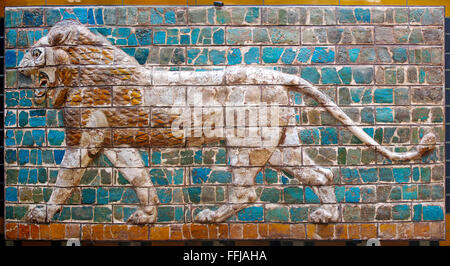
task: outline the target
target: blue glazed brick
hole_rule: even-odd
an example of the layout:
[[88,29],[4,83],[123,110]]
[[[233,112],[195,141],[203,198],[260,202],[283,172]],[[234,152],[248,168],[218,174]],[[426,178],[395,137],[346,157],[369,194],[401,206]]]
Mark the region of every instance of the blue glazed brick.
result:
[[157,210],[157,221],[160,222],[170,222],[174,220],[174,207],[170,206],[165,206],[163,207],[158,207]]
[[290,218],[291,222],[294,222],[307,221],[308,217],[308,209],[307,207],[303,207],[297,208],[292,207],[289,211],[290,211]]
[[268,222],[287,222],[289,219],[289,211],[287,207],[275,207],[277,208],[266,209],[266,214],[265,221]]
[[376,103],[393,103],[393,89],[391,88],[388,88],[384,89],[376,89],[374,92],[374,99]]
[[314,50],[314,52],[311,59],[311,62],[318,63],[330,63],[334,62],[335,56],[335,55],[334,51],[329,48],[320,47],[316,47]]
[[248,207],[241,210],[237,213],[237,217],[239,221],[252,222],[254,222],[263,221],[264,217],[264,208],[261,206],[251,206],[253,207]]
[[162,189],[157,189],[157,194],[160,201],[160,203],[164,204],[165,203],[170,203],[172,200],[172,189],[160,188]]
[[32,10],[34,11],[28,10],[24,10],[23,15],[23,25],[25,26],[38,27],[42,25],[43,25],[43,10],[37,9]]
[[284,202],[289,203],[303,203],[303,188],[299,187],[286,187],[288,188],[284,188],[283,193]]
[[380,181],[389,182],[395,181],[394,180],[393,173],[391,168],[379,168],[379,173]]
[[308,203],[320,203],[320,199],[319,198],[312,189],[313,188],[307,187],[305,187],[305,202]]
[[353,9],[342,8],[338,8],[337,11],[338,11],[337,16],[339,24],[340,23],[356,23],[356,21],[355,17],[353,13]]
[[340,79],[341,79],[343,84],[350,84],[352,80],[352,68],[350,67],[342,67],[338,72]]
[[284,48],[278,47],[264,47],[263,50],[262,59],[264,63],[277,63],[281,56],[283,52]]
[[409,219],[411,214],[410,211],[410,206],[408,205],[395,205],[392,209],[392,216],[393,220],[404,220]]
[[354,81],[358,84],[368,84],[372,83],[374,74],[373,72],[374,72],[372,67],[356,67],[352,69]]
[[345,201],[348,203],[356,203],[360,201],[360,188],[358,187],[349,187],[351,188],[347,188],[345,192]]
[[365,183],[368,182],[377,182],[378,180],[378,173],[377,168],[370,168],[366,169],[362,168],[363,169],[359,169],[359,171],[361,178]]
[[334,144],[338,144],[338,140],[337,137],[338,133],[336,128],[327,127],[329,128],[320,127],[319,130],[320,130],[321,138],[321,144],[324,145]]
[[220,183],[224,184],[231,183],[232,181],[232,173],[227,171],[226,171],[215,170],[211,172],[210,178],[208,182],[211,183]]
[[392,108],[385,107],[387,108],[376,108],[376,121],[379,122],[384,122],[388,123],[389,122],[393,122],[393,112]]
[[20,10],[5,10],[5,27],[8,28],[13,27],[17,27],[22,25],[22,11]]
[[396,183],[402,183],[409,182],[411,174],[411,169],[409,168],[393,168],[393,175]]
[[81,192],[82,198],[82,203],[87,204],[91,204],[95,203],[96,199],[96,193],[95,189],[91,188],[85,188],[87,189],[82,189],[82,194]]
[[266,202],[275,203],[279,202],[280,198],[280,192],[278,189],[274,188],[264,188],[260,197],[260,200]]
[[95,207],[94,210],[94,222],[101,222],[99,223],[111,222],[112,220],[112,211],[110,208],[104,207]]
[[260,51],[258,47],[251,47],[244,55],[244,62],[247,64],[259,64],[260,62],[259,55]]
[[444,215],[443,210],[441,206],[436,206],[430,205],[432,206],[423,206],[423,220],[426,221],[439,221],[444,219]]
[[138,198],[135,190],[131,188],[126,188],[122,196],[122,201],[120,202],[130,204],[136,203],[138,203],[140,202]]
[[192,173],[192,179],[194,184],[199,184],[206,183],[208,180],[211,169],[209,168],[193,168]]
[[319,83],[320,75],[316,68],[314,67],[306,67],[301,69],[301,77],[306,80],[314,84],[318,84]]
[[92,220],[93,216],[93,208],[91,207],[72,207],[72,219],[77,220]]
[[322,84],[341,84],[338,74],[335,68],[331,68],[325,67],[327,68],[322,68],[322,76],[321,78]]
[[355,183],[359,182],[360,179],[359,174],[357,169],[346,168],[342,168],[341,171],[341,176],[344,183]]
[[18,200],[18,192],[16,187],[6,187],[5,192],[5,200],[8,201],[13,202],[17,202]]
[[15,50],[7,50],[5,53],[5,67],[8,68],[12,68],[16,66],[17,58],[17,54]]
[[402,186],[402,191],[403,199],[406,200],[416,200],[418,195],[417,192],[417,186],[415,185],[406,185]]
[[6,43],[6,47],[11,48],[15,48],[17,44],[17,31],[12,29],[8,31],[7,32],[5,37]]
[[277,183],[278,181],[278,176],[277,172],[271,169],[267,168],[266,168],[264,172],[264,180],[269,184]]
[[358,22],[369,23],[371,20],[370,9],[356,8],[355,9],[355,15],[356,19]]
[[49,145],[53,145],[60,146],[63,142],[65,137],[65,133],[64,131],[54,130],[49,130],[48,135],[48,139]]
[[103,188],[99,187],[101,188],[97,188],[97,204],[108,204],[109,202],[109,196],[108,198],[109,191],[107,189]]
[[345,187],[343,186],[336,186],[334,187],[336,199],[337,202],[344,202],[345,198]]
[[413,205],[413,215],[412,220],[415,221],[421,221],[422,219],[422,204],[416,204],[418,205]]

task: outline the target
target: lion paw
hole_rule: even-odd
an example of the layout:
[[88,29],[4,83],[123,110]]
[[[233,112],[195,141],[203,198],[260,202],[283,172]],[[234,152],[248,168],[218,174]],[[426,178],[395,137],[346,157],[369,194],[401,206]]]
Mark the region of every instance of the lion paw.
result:
[[46,216],[47,218],[47,215],[45,207],[34,206],[27,212],[24,218],[24,221],[32,223],[46,223],[47,221]]
[[333,174],[331,170],[324,168],[319,167],[315,167],[313,168],[309,168],[303,169],[303,170],[300,175],[300,180],[303,184],[310,185],[325,185],[330,184],[333,178]]
[[214,222],[216,217],[216,212],[209,209],[206,209],[199,212],[194,219],[197,222],[203,223]]
[[137,210],[128,218],[127,223],[132,224],[140,225],[145,224],[154,223],[156,220],[156,215],[152,213],[149,214],[142,210]]
[[339,218],[339,213],[337,207],[321,207],[314,211],[309,215],[309,221],[315,223],[322,223],[337,222]]

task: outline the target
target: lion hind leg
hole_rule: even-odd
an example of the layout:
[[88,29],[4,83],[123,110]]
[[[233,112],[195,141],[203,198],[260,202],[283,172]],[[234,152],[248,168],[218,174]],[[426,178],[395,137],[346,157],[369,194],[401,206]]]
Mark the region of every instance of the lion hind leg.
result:
[[134,224],[146,224],[155,222],[157,218],[157,206],[159,202],[156,191],[151,182],[149,174],[142,160],[139,152],[137,149],[131,148],[126,149],[122,148],[121,149],[111,150],[105,150],[105,154],[108,158],[116,167],[120,167],[120,171],[128,182],[133,185],[141,205],[139,209],[132,214],[127,221],[127,223]]
[[229,200],[227,204],[221,206],[216,210],[205,209],[198,213],[193,219],[197,222],[222,222],[234,214],[243,209],[249,206],[249,205],[257,200],[257,196],[256,191],[254,185],[254,180],[257,174],[261,171],[261,167],[254,168],[237,168],[233,170],[234,185],[229,188]]

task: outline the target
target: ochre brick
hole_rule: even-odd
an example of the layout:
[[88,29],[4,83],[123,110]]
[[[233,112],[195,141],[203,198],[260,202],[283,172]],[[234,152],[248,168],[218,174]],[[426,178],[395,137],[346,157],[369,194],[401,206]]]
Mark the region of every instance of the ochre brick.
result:
[[319,239],[319,237],[316,233],[316,224],[307,224],[306,231],[307,239]]
[[150,229],[150,240],[169,240],[170,238],[170,230],[169,226],[163,225],[165,226],[151,226]]
[[80,238],[80,225],[78,224],[67,224],[66,227],[65,238]]
[[43,240],[49,240],[50,238],[50,232],[49,225],[47,224],[41,224],[39,225],[40,239]]
[[18,235],[18,225],[15,223],[6,223],[6,227],[5,225],[6,230],[5,235],[7,240],[9,239],[14,240],[12,239],[17,239]]
[[207,225],[201,224],[191,224],[191,230],[190,230],[192,237],[192,239],[208,239],[208,229]]
[[365,239],[376,238],[377,236],[377,226],[374,224],[361,224],[360,227],[361,239]]
[[422,239],[426,239],[430,238],[430,227],[429,223],[415,223],[414,226],[414,234],[415,238]]
[[229,229],[228,231],[229,227],[228,224],[219,224],[218,231],[218,239],[228,239],[229,233]]
[[289,238],[290,236],[290,225],[288,224],[282,224],[272,223],[270,224],[269,225],[269,237],[272,238]]
[[128,226],[126,225],[112,225],[110,229],[111,231],[112,238],[115,240],[128,240]]
[[360,228],[359,224],[349,224],[348,227],[348,231],[349,239],[351,239],[356,240],[361,238],[360,233]]
[[438,239],[443,239],[445,236],[445,226],[444,222],[430,222],[430,235],[431,239],[440,240]]
[[335,227],[335,239],[348,239],[347,225],[345,224],[336,224]]
[[290,225],[290,229],[291,237],[289,238],[298,239],[304,239],[306,238],[305,225],[303,224],[294,224]]
[[149,231],[148,230],[148,226],[141,226],[135,225],[132,225],[128,226],[128,239],[131,240],[137,240],[135,241],[144,240],[148,240],[148,235]]
[[65,239],[65,224],[50,224],[50,239],[55,240],[61,240]]
[[170,225],[170,237],[169,235],[170,240],[181,240],[183,239],[183,235],[182,231],[183,227],[184,226],[176,224],[178,225]]
[[[30,0],[3,0],[2,2],[4,1],[4,5],[5,7],[10,6],[28,6],[41,5],[45,5],[45,0],[35,0],[37,1]],[[68,2],[64,3],[67,4],[67,3]]]
[[394,223],[389,223],[385,224],[380,224],[379,227],[379,238],[384,239],[394,239],[396,238],[397,230],[397,225]]
[[18,238],[21,239],[26,239],[30,238],[30,228],[28,224],[19,224],[18,233]]
[[30,238],[34,240],[38,240],[40,239],[39,226],[39,225],[34,224],[30,224]]
[[243,237],[243,228],[242,224],[237,224],[233,223],[235,224],[230,224],[230,238],[233,239],[242,239]]
[[191,232],[191,228],[190,224],[183,224],[182,232],[183,234],[183,239],[188,240],[192,239]]
[[318,224],[316,228],[316,232],[318,236],[322,239],[326,240],[334,238],[334,224]]
[[104,225],[103,230],[103,236],[104,240],[113,240],[111,229],[111,225]]
[[398,234],[398,239],[412,239],[413,237],[414,230],[413,225],[412,223],[398,223],[398,228],[397,226]]
[[88,240],[92,239],[92,230],[91,225],[82,225],[81,234],[81,240]]
[[266,224],[261,224],[263,223],[259,224],[258,225],[258,231],[260,238],[267,238],[268,236],[268,225]]
[[244,224],[243,229],[243,239],[257,239],[258,237],[258,231],[257,224]]
[[97,225],[92,225],[92,236],[93,240],[104,240],[104,225],[100,224],[95,224]]
[[217,231],[218,229],[216,224],[208,224],[209,239],[217,239],[217,235],[218,233]]

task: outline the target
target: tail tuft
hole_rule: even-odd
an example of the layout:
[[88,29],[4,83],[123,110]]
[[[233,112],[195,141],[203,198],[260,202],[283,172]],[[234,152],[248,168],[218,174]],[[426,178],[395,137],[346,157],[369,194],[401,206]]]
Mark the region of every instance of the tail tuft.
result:
[[427,133],[422,139],[418,148],[419,153],[422,154],[429,151],[433,150],[435,147],[436,142],[436,138],[435,134],[431,133]]

